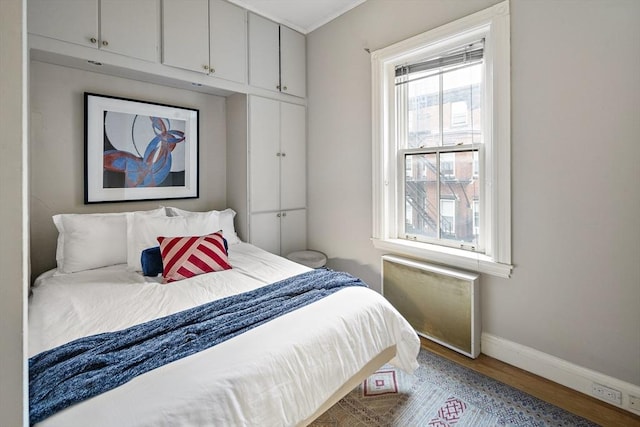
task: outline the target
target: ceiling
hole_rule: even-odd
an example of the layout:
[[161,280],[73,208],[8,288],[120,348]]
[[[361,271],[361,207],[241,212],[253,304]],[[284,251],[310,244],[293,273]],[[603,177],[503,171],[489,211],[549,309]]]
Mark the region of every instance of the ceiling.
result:
[[232,2],[261,15],[305,34],[310,32],[332,20],[353,8],[364,2],[366,0],[229,0]]

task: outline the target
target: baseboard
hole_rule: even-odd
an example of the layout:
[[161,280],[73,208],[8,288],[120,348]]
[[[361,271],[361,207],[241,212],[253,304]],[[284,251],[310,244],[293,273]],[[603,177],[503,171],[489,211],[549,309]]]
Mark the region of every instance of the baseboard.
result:
[[[635,385],[571,363],[559,358],[487,333],[481,333],[481,352],[494,358],[570,388],[577,391],[601,400],[607,403],[636,414],[640,414],[640,408],[632,407],[630,400],[630,395],[640,399],[640,387]],[[597,383],[621,392],[622,396],[621,404],[617,404],[592,394],[593,383]]]

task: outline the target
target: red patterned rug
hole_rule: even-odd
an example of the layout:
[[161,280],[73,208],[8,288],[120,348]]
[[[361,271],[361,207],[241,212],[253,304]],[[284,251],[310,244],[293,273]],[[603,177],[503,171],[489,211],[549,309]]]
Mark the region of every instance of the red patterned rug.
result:
[[385,426],[406,427],[472,427],[495,426],[552,426],[593,427],[597,425],[518,390],[422,349],[418,357],[419,367],[412,376],[389,365],[384,366],[312,423],[311,427],[381,427]]

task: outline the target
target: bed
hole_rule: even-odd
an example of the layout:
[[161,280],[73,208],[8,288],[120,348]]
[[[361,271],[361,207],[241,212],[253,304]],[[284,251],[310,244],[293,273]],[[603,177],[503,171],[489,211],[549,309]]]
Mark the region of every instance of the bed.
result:
[[[308,305],[287,313],[212,347],[147,372],[113,389],[70,406],[38,422],[37,426],[288,426],[307,425],[387,361],[410,373],[417,367],[418,337],[406,320],[379,294],[365,287],[356,286],[342,289]],[[103,226],[97,227],[86,215],[75,218],[81,225],[58,218],[58,268],[42,274],[33,285],[29,305],[29,357],[79,338],[110,331],[117,331],[220,299],[253,291],[279,281],[308,273],[311,269],[238,240],[232,225],[225,224],[219,211],[215,223],[209,226],[226,232],[230,269],[202,274],[167,284],[162,284],[163,278],[145,276],[126,262],[91,268],[96,257],[87,247],[104,233]],[[107,251],[112,264],[117,249],[129,253],[149,243],[135,242],[132,215],[125,216],[126,232],[117,234],[110,228],[104,236],[119,236],[120,241]],[[151,236],[159,232],[153,228],[153,214],[145,213],[144,222]],[[168,221],[162,211],[156,211],[158,224],[165,229]],[[122,219],[104,217],[98,219],[122,226]],[[90,263],[84,266],[77,259],[83,250]],[[73,239],[83,239],[78,248],[68,249]],[[210,230],[196,230],[192,227],[181,232]]]

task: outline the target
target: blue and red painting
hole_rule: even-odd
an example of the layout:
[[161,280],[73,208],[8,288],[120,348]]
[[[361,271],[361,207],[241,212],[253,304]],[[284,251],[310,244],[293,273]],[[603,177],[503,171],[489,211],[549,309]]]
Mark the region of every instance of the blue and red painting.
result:
[[104,111],[104,120],[103,184],[103,188],[131,188],[184,186],[186,161],[185,156],[185,131],[186,121],[141,115]]

